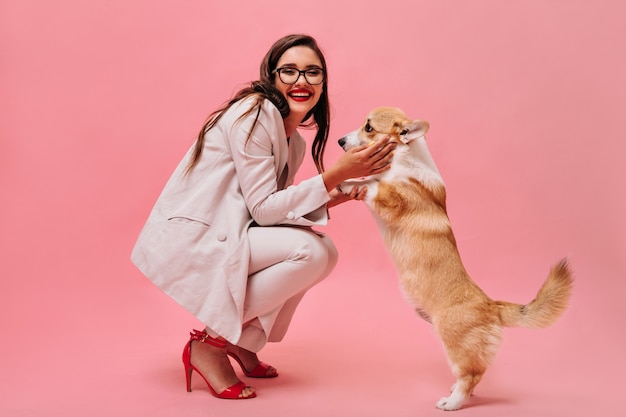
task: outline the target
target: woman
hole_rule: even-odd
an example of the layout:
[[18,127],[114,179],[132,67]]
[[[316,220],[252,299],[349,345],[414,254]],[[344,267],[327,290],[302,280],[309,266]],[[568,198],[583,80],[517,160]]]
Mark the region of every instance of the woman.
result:
[[[260,361],[256,354],[268,341],[279,341],[283,338],[296,307],[306,291],[329,274],[337,262],[337,250],[327,237],[312,230],[312,226],[327,224],[329,207],[365,196],[366,189],[355,189],[347,196],[335,189],[345,179],[376,174],[388,169],[393,147],[386,137],[375,146],[356,148],[342,155],[332,167],[324,171],[323,156],[329,132],[329,112],[327,71],[324,57],[315,40],[307,35],[289,35],[277,41],[267,53],[260,66],[260,79],[241,91],[228,103],[209,116],[195,143],[172,175],[157,201],[133,249],[132,260],[148,278],[206,325],[203,331],[194,330],[183,352],[188,392],[193,369],[203,376],[214,396],[221,398],[240,399],[256,397],[255,391],[237,378],[227,356],[236,359],[246,376],[268,378],[279,375],[274,368]],[[318,129],[311,147],[314,161],[320,174],[293,186],[293,179],[306,153],[306,143],[296,129],[300,126],[314,126]]]

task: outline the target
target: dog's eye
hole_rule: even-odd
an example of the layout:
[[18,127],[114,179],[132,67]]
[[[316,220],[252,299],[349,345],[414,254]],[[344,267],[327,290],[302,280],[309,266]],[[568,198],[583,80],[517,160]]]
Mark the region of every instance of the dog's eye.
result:
[[373,129],[369,123],[367,123],[364,128],[365,131],[369,133],[369,131],[370,133]]

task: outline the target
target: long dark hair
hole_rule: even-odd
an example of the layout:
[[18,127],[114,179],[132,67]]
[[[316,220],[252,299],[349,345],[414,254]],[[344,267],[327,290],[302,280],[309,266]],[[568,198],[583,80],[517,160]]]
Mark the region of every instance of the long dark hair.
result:
[[318,55],[325,73],[325,77],[320,98],[315,107],[305,116],[300,125],[306,128],[318,128],[311,149],[312,157],[317,169],[320,173],[324,171],[323,158],[330,127],[330,109],[328,97],[328,80],[326,62],[324,56],[315,39],[309,35],[293,34],[284,37],[275,42],[262,60],[260,68],[260,79],[252,83],[235,94],[233,98],[217,110],[210,114],[199,133],[195,144],[191,160],[188,167],[187,172],[195,166],[201,157],[206,133],[215,126],[225,112],[235,103],[248,97],[256,97],[251,109],[240,117],[244,117],[256,111],[256,117],[253,125],[248,135],[249,138],[258,120],[263,100],[268,99],[278,108],[283,119],[287,117],[290,111],[287,101],[280,91],[275,86],[275,77],[273,73],[281,56],[289,49],[296,46],[306,46],[312,50]]

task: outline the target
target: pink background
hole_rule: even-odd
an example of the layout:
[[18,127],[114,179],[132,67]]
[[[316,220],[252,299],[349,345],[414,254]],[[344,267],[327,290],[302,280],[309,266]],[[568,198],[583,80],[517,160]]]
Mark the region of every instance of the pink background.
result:
[[[261,394],[253,401],[231,402],[212,399],[196,374],[193,394],[185,393],[180,354],[189,329],[201,325],[146,280],[129,262],[130,249],[156,197],[208,113],[224,102],[239,85],[256,78],[260,59],[274,40],[292,31],[314,34],[328,55],[333,122],[326,164],[340,156],[336,138],[357,127],[372,106],[394,105],[431,123],[430,148],[447,182],[449,212],[466,266],[477,282],[494,298],[525,303],[531,300],[553,262],[568,255],[576,272],[576,286],[570,308],[554,327],[544,330],[508,329],[500,353],[461,416],[614,416],[623,412],[625,327],[626,169],[626,8],[620,0],[566,1],[395,1],[372,2],[198,1],[133,0],[85,1],[1,0],[0,5],[0,254],[0,415],[5,416],[412,416],[441,416],[433,406],[453,382],[440,345],[428,325],[418,319],[399,293],[395,272],[368,211],[357,202],[337,208],[326,231],[340,248],[341,261],[333,274],[306,297],[284,342],[266,347],[262,358],[278,367],[282,375],[275,381],[253,381]],[[309,158],[300,175],[314,174]]]

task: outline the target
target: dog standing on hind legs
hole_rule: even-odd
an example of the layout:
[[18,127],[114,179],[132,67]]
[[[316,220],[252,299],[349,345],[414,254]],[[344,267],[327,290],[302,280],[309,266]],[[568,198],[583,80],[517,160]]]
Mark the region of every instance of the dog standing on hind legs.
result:
[[563,259],[552,268],[533,301],[525,305],[493,300],[486,295],[470,277],[462,264],[446,209],[446,194],[444,182],[428,150],[424,136],[430,126],[423,120],[411,120],[398,108],[382,107],[371,111],[361,128],[338,140],[344,151],[357,146],[370,145],[386,135],[397,144],[390,169],[381,174],[341,184],[340,189],[347,194],[355,186],[368,186],[364,201],[377,220],[386,246],[398,270],[401,286],[407,298],[420,316],[432,324],[440,338],[456,381],[449,396],[441,398],[435,406],[443,410],[458,410],[470,396],[496,354],[501,341],[503,327],[543,328],[551,325],[564,311],[569,300],[573,279],[567,260]]

